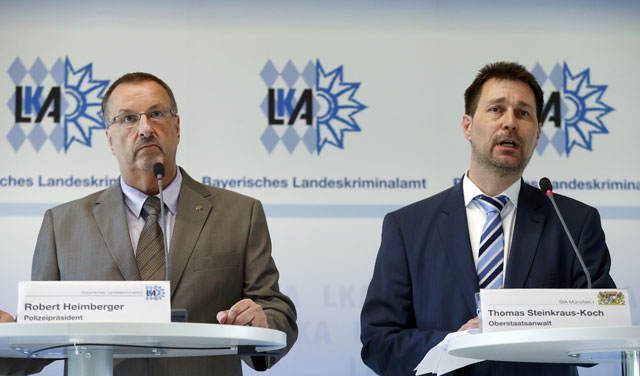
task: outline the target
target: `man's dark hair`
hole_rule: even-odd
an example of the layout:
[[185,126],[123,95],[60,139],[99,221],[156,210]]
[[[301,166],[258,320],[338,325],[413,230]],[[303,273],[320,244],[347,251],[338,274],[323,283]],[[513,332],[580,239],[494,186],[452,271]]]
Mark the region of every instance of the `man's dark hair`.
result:
[[527,84],[532,90],[535,96],[536,114],[537,121],[541,122],[542,113],[544,104],[542,90],[534,76],[521,65],[513,62],[498,62],[485,65],[478,73],[474,80],[464,93],[465,105],[465,114],[472,116],[476,113],[478,103],[484,83],[490,79],[518,81]]
[[148,81],[152,81],[157,83],[164,88],[168,95],[169,96],[171,109],[176,115],[178,111],[177,105],[171,88],[163,81],[159,78],[149,73],[141,72],[134,72],[132,73],[128,73],[119,78],[111,84],[104,95],[102,102],[102,111],[105,124],[108,124],[110,120],[107,109],[107,104],[112,93],[117,86],[124,83],[136,83]]

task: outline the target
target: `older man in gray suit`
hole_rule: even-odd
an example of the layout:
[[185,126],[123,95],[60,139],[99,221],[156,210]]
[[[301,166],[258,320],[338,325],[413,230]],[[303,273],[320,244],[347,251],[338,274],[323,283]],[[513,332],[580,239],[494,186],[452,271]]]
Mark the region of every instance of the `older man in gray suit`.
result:
[[[271,255],[271,245],[264,212],[259,201],[239,194],[198,183],[176,164],[176,154],[180,136],[180,118],[172,91],[162,80],[148,73],[130,73],[116,80],[104,94],[103,107],[108,143],[118,162],[121,175],[119,182],[104,190],[46,211],[35,250],[32,269],[32,280],[124,280],[161,279],[166,269],[163,262],[140,260],[148,241],[143,239],[148,225],[147,203],[159,193],[152,167],[160,161],[165,167],[164,192],[168,238],[172,308],[187,308],[191,322],[250,325],[281,330],[287,334],[287,352],[297,338],[296,313],[292,301],[279,291],[277,270]],[[114,375],[238,375],[242,374],[239,358],[231,356],[209,357],[116,360]],[[18,374],[37,370],[46,364],[30,362],[27,368],[14,363],[3,368],[0,362],[0,373]],[[261,371],[276,363],[277,357],[251,357],[244,360],[251,366]],[[0,310],[0,321],[14,319]]]

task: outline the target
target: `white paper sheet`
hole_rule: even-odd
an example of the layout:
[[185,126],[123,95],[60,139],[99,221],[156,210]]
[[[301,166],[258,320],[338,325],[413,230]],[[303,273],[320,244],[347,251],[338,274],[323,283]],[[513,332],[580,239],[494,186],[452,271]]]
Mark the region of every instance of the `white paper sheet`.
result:
[[482,361],[483,360],[472,359],[453,356],[448,354],[448,341],[453,337],[467,335],[472,335],[480,331],[477,329],[463,331],[450,333],[438,344],[429,351],[415,369],[417,375],[421,375],[429,373],[433,373],[439,376],[459,368]]

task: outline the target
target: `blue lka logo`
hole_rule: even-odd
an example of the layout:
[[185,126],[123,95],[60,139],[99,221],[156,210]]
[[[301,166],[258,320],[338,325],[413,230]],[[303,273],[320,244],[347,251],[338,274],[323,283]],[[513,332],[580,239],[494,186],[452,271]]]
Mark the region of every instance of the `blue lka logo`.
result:
[[49,70],[41,59],[37,58],[28,70],[20,58],[16,57],[7,72],[15,85],[15,90],[7,104],[14,117],[14,122],[6,138],[17,153],[28,141],[38,153],[47,141],[51,142],[57,152],[67,152],[75,142],[91,148],[93,131],[105,129],[101,108],[101,101],[110,80],[93,80],[92,62],[79,69],[74,68],[68,57],[64,61],[59,57]]
[[151,286],[146,286],[146,293],[145,300],[150,300],[155,301],[162,300],[165,296],[165,292],[164,288],[158,285],[149,285]]
[[[267,151],[271,154],[280,141],[292,154],[301,142],[309,153],[320,153],[327,144],[344,150],[346,132],[360,132],[361,128],[355,118],[356,114],[367,107],[354,98],[360,84],[356,82],[345,82],[343,76],[343,66],[327,72],[318,59],[315,63],[310,60],[300,72],[290,59],[280,72],[269,59],[262,70],[260,75],[267,87],[267,95],[261,104],[261,108],[268,120],[268,124],[260,139]],[[279,76],[287,87],[274,86]],[[301,123],[303,127],[296,127]]]

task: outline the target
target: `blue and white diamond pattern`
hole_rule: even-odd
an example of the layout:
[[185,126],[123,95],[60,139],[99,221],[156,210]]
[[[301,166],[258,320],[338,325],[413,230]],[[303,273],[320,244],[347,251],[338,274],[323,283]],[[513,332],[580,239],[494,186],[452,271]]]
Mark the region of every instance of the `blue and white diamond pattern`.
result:
[[[316,81],[316,66],[312,61],[308,61],[301,70],[289,59],[280,71],[269,59],[261,70],[260,75],[267,88],[278,86],[285,86],[290,89],[296,88],[295,101],[299,101],[299,96],[303,89],[313,88]],[[293,154],[298,147],[302,143],[311,154],[316,151],[315,136],[315,130],[310,126],[306,126],[298,129],[292,126],[272,126],[268,125],[260,137],[261,142],[270,155],[280,143],[284,146],[288,153]],[[259,107],[267,118],[268,116],[268,95],[265,96]],[[318,104],[314,97],[313,110],[315,114],[318,110]],[[277,85],[280,83],[284,83],[284,85]]]
[[[36,152],[39,152],[48,139],[55,145],[61,144],[63,135],[55,131],[55,124],[40,124],[14,123],[11,127],[6,137],[12,148],[17,152],[26,143],[30,144]],[[30,85],[34,87],[43,86],[47,83],[47,76],[52,75],[42,60],[39,56],[28,68],[19,57],[16,57],[7,72],[13,83],[17,86],[26,86]],[[15,89],[11,95],[7,103],[9,110],[15,119]],[[42,106],[44,98],[42,94],[35,100]],[[58,85],[53,78],[51,84]]]

